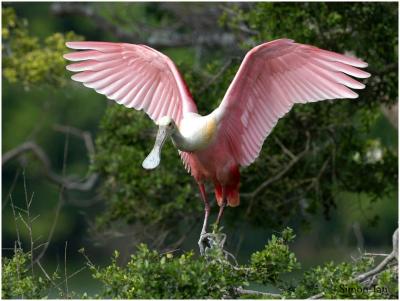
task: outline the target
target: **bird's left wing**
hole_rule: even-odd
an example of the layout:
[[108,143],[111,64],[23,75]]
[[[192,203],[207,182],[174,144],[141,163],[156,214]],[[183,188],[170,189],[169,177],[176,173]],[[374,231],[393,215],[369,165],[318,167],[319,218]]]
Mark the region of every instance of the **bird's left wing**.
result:
[[248,52],[226,94],[217,110],[220,125],[219,131],[227,140],[237,163],[243,166],[250,165],[258,156],[264,141],[279,119],[290,110],[295,103],[301,103],[312,102],[326,99],[347,98],[355,98],[359,96],[349,88],[358,89],[364,89],[364,85],[348,76],[349,75],[360,78],[368,78],[370,74],[354,67],[366,68],[367,64],[360,60],[307,45],[299,44],[287,39],[281,39],[259,45]]
[[110,99],[127,107],[145,111],[154,121],[166,115],[174,119],[175,123],[179,125],[183,115],[187,112],[197,112],[197,108],[185,83],[173,62],[165,55],[147,46],[123,43],[93,42],[83,41],[85,42],[67,42],[67,47],[83,51],[75,52],[64,55],[66,59],[77,62],[66,66],[69,71],[80,72],[72,76],[73,80],[81,82],[87,87],[95,89],[99,93],[104,94]]

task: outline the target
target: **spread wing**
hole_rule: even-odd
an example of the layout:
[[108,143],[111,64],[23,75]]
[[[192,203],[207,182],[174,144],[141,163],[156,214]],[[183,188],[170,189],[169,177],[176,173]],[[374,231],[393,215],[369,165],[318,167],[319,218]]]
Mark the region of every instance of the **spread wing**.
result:
[[82,82],[86,87],[95,89],[99,93],[104,94],[110,99],[129,108],[133,108],[144,111],[155,121],[166,115],[174,119],[178,126],[185,112],[197,112],[197,108],[185,83],[173,62],[165,55],[147,46],[122,43],[94,42],[66,42],[67,47],[86,51],[72,52],[63,56],[68,60],[77,62],[67,66],[68,71],[79,72],[71,77],[74,81]]
[[287,39],[280,39],[257,46],[248,52],[218,109],[222,135],[226,136],[237,163],[243,166],[248,166],[258,157],[264,141],[280,118],[288,112],[295,103],[304,103],[337,98],[358,98],[357,94],[350,89],[362,89],[366,86],[347,75],[365,79],[371,75],[355,67],[365,68],[368,64],[360,60],[307,45],[299,44]]

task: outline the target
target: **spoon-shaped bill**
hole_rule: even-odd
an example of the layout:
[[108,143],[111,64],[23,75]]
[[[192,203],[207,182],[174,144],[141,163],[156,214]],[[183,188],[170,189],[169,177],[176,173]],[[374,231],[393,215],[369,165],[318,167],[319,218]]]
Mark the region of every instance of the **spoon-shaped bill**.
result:
[[164,144],[167,139],[171,134],[167,126],[159,126],[159,129],[156,138],[154,146],[152,150],[143,162],[142,167],[149,170],[154,169],[160,164],[161,156],[161,150]]

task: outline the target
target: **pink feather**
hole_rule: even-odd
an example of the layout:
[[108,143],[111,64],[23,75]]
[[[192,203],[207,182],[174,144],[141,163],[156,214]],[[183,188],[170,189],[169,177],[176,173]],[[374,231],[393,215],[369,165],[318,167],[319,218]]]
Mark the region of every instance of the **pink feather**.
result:
[[[225,139],[234,140],[229,144],[234,145],[238,165],[246,166],[252,163],[257,157],[261,149],[264,140],[271,131],[279,119],[288,112],[294,103],[303,103],[338,98],[355,98],[359,95],[348,88],[361,89],[365,86],[347,75],[366,79],[370,74],[357,68],[362,68],[368,65],[363,61],[308,45],[298,44],[291,40],[281,39],[259,45],[248,52],[219,107],[221,123],[220,128],[221,133],[219,137],[224,137],[224,132],[231,132],[242,133],[233,138],[227,134]],[[238,111],[237,103],[243,104],[247,102],[252,102],[257,105],[256,109],[252,109],[252,105],[242,105]],[[248,91],[252,91],[254,98],[248,97]],[[261,127],[267,135],[259,135]],[[241,116],[246,116],[246,122],[242,121]],[[248,80],[256,77],[258,81]],[[254,141],[257,136],[259,141]],[[250,147],[249,143],[255,144]],[[256,135],[251,131],[256,131]]]
[[[181,119],[186,113],[197,112],[196,106],[186,85],[172,61],[166,56],[147,46],[119,43],[97,42],[67,42],[66,44],[69,48],[83,51],[66,54],[64,58],[76,62],[66,67],[69,71],[78,72],[71,79],[81,82],[86,86],[94,89],[98,92],[128,107],[143,108],[151,118],[163,117],[160,113],[170,112],[175,122],[179,125]],[[162,81],[164,86],[168,82],[168,92],[163,99],[157,98],[156,90]],[[156,113],[159,101],[164,109]]]

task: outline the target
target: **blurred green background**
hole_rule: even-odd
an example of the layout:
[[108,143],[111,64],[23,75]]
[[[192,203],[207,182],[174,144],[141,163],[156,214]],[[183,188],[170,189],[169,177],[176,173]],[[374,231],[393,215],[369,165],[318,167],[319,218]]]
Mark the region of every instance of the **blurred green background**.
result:
[[[83,247],[98,265],[107,262],[114,249],[119,249],[126,260],[139,241],[146,241],[161,250],[172,247],[196,250],[203,212],[194,181],[185,173],[171,144],[166,152],[165,168],[148,175],[141,168],[141,162],[152,143],[117,133],[115,128],[126,126],[126,133],[134,135],[143,130],[152,133],[155,127],[142,116],[114,106],[102,96],[69,80],[61,55],[67,51],[62,44],[68,38],[91,40],[145,43],[169,55],[176,63],[187,80],[202,113],[210,112],[219,102],[247,50],[263,41],[281,37],[294,38],[297,42],[308,43],[340,52],[351,51],[370,63],[371,79],[366,82],[367,88],[354,103],[343,101],[301,106],[284,118],[266,141],[261,158],[247,171],[243,172],[242,192],[249,192],[272,175],[271,162],[278,162],[278,167],[286,164],[274,139],[279,138],[295,153],[303,147],[304,137],[298,122],[305,126],[310,123],[315,145],[328,141],[328,131],[338,133],[338,146],[308,157],[278,183],[255,200],[255,209],[249,208],[249,201],[243,198],[241,207],[227,209],[223,227],[229,238],[228,246],[238,257],[244,263],[251,253],[263,247],[268,237],[285,226],[293,227],[297,235],[293,249],[305,268],[330,260],[349,260],[361,252],[388,252],[391,248],[391,236],[398,222],[397,155],[397,112],[389,118],[383,113],[397,106],[397,3],[353,4],[325,4],[133,3],[3,3],[2,151],[3,155],[27,141],[33,141],[45,151],[55,172],[80,179],[95,173],[101,177],[88,192],[62,188],[45,177],[42,164],[29,152],[3,163],[2,178],[2,256],[11,256],[16,234],[16,225],[10,203],[23,209],[34,192],[30,215],[37,218],[32,225],[36,245],[47,241],[54,228],[44,259],[50,270],[62,265],[67,240],[68,271],[72,273],[83,266],[84,260],[77,251]],[[299,180],[318,174],[324,161],[335,148],[338,166],[329,163],[320,184],[320,191],[311,194]],[[74,127],[90,134],[96,141],[96,154],[91,159],[81,138],[57,130],[57,125]],[[70,285],[74,290],[92,292],[94,284],[86,270],[70,279]],[[163,177],[157,185],[172,189],[153,192],[159,199],[147,209],[145,202],[152,195],[149,191],[139,192]],[[129,161],[119,162],[115,156],[128,145],[135,152]],[[24,245],[29,246],[29,234],[19,220],[17,224]],[[374,149],[383,154],[376,160],[368,161],[365,156]],[[4,11],[12,8],[18,18],[4,17]],[[280,209],[279,204],[290,196],[295,199]],[[176,206],[168,209],[176,187]],[[349,34],[350,15],[357,17]],[[46,41],[54,33],[66,34]],[[164,241],[154,242],[165,234]],[[40,255],[43,246],[35,251]]]

